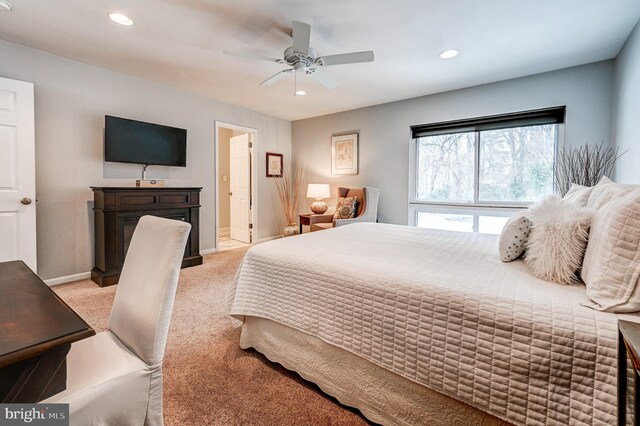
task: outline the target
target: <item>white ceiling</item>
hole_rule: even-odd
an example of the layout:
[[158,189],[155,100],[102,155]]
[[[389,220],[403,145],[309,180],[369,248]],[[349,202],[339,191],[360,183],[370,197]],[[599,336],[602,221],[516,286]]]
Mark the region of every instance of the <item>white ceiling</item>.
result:
[[[0,38],[251,109],[287,119],[294,120],[507,79],[613,58],[640,17],[640,0],[343,0],[303,1],[293,0],[9,0],[13,5],[13,12],[0,14]],[[270,87],[260,87],[259,83],[285,67],[279,64],[222,55],[224,49],[281,56],[284,49],[292,44],[288,32],[293,19],[312,24],[311,45],[322,55],[374,49],[376,62],[330,67],[321,70],[340,84],[330,91],[302,74],[298,78],[298,86],[309,93],[303,97],[293,97],[293,77],[289,76]],[[111,11],[123,12],[135,21],[132,27],[123,27],[105,17]],[[439,58],[439,52],[450,48],[460,49],[460,56],[448,61]]]

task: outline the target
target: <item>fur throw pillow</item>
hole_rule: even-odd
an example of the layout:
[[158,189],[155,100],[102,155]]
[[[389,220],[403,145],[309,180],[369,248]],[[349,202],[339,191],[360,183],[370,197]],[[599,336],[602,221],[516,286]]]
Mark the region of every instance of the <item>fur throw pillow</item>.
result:
[[547,197],[530,208],[526,215],[532,222],[531,231],[527,240],[525,258],[525,263],[532,274],[539,278],[563,284],[572,284],[578,281],[576,274],[581,266],[587,244],[592,214],[588,208],[578,206],[576,203],[562,199],[556,195]]

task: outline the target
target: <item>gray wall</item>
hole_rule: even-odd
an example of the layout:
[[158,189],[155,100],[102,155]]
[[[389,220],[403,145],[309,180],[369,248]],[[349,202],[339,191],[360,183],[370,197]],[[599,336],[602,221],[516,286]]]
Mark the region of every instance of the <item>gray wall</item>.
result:
[[[611,101],[613,74],[612,60],[465,89],[292,122],[292,151],[294,158],[304,161],[307,170],[306,182],[331,183],[333,195],[337,186],[377,187],[381,190],[379,221],[406,225],[408,213],[408,178],[410,131],[411,125],[444,121],[562,105],[567,105],[565,144],[578,145],[586,143],[611,142]],[[331,176],[331,134],[359,132],[359,174],[352,176]],[[300,210],[307,213],[311,200],[302,199]],[[331,208],[335,205],[335,197],[327,202]]]
[[[104,115],[108,114],[184,128],[188,130],[187,168],[150,167],[148,178],[167,179],[172,186],[204,186],[201,199],[201,249],[213,248],[215,244],[215,203],[214,138],[216,120],[258,129],[258,159],[264,158],[266,151],[290,153],[291,122],[245,109],[199,97],[132,77],[66,59],[0,40],[0,76],[34,83],[35,87],[38,266],[40,276],[46,279],[90,271],[93,265],[92,193],[88,186],[132,185],[141,174],[138,166],[103,162],[103,133]],[[265,177],[265,162],[258,161],[258,239],[281,234],[282,222],[270,182]]]
[[613,139],[621,153],[628,150],[618,161],[616,169],[616,181],[626,183],[640,183],[640,129],[640,23],[638,23],[624,45],[615,61],[614,73],[613,110]]

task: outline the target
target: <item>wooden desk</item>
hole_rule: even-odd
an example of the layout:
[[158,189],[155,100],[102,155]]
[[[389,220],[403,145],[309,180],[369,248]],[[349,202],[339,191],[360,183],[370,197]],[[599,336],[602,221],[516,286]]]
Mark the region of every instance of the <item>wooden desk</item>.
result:
[[618,425],[622,426],[626,424],[627,410],[627,357],[630,359],[633,366],[633,384],[635,392],[633,404],[634,424],[640,426],[640,412],[638,411],[640,407],[640,324],[634,322],[619,320],[618,323],[619,332],[618,351]]
[[71,343],[94,335],[95,331],[65,303],[35,274],[22,261],[0,262],[0,403],[34,403],[45,399],[66,389],[66,356],[70,349]]

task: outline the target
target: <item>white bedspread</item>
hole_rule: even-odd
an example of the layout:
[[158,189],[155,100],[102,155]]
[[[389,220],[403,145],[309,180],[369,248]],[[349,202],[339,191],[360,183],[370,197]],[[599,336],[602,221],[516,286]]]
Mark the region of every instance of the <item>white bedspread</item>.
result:
[[584,287],[560,285],[539,280],[528,274],[522,262],[502,263],[497,255],[497,236],[428,230],[392,225],[362,223],[260,244],[249,250],[238,272],[231,314],[240,319],[246,315],[267,318],[315,336],[415,382],[454,397],[511,422],[522,424],[616,424],[616,380],[617,316],[580,306],[586,299]]

